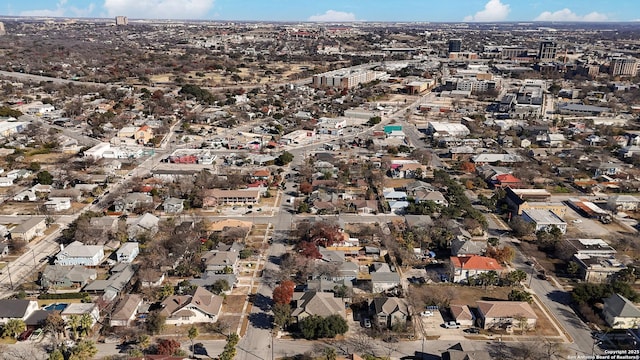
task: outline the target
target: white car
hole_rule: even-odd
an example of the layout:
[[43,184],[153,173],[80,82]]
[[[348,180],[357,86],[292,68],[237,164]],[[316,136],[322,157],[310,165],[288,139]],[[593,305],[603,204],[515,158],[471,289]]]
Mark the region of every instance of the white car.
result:
[[432,311],[426,310],[422,312],[421,311],[420,316],[425,317],[430,317],[434,315],[434,313]]
[[576,219],[572,221],[572,223],[577,224],[582,223],[582,220],[580,219]]

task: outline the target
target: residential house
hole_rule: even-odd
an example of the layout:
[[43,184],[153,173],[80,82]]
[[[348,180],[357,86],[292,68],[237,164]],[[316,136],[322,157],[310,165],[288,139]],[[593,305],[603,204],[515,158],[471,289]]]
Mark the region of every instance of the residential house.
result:
[[454,256],[450,257],[451,267],[451,278],[453,283],[462,282],[468,282],[470,278],[475,277],[480,274],[493,271],[497,273],[502,272],[503,268],[498,262],[498,261],[492,258],[481,256],[473,255],[471,256]]
[[176,295],[170,296],[161,303],[162,311],[161,309],[160,314],[166,317],[166,324],[171,325],[177,325],[201,323],[212,323],[217,321],[221,311],[223,298],[213,294],[202,287],[198,286],[193,295]]
[[207,253],[203,256],[201,260],[207,271],[220,274],[227,273],[238,274],[238,264],[239,256],[237,251],[220,251],[214,250]]
[[467,341],[465,345],[458,343],[450,347],[446,351],[441,354],[441,359],[444,360],[492,360],[494,359],[488,351],[481,350],[477,350],[469,346]]
[[369,303],[369,312],[372,316],[374,320],[378,325],[380,329],[391,329],[395,324],[405,325],[409,317],[409,308],[405,299],[394,297],[379,297],[372,299]]
[[370,274],[371,278],[371,288],[373,293],[379,293],[399,287],[401,285],[400,278],[399,274],[397,272],[385,271],[377,271]]
[[362,215],[369,214],[375,214],[378,210],[378,204],[376,200],[355,199],[349,202],[349,207],[355,209],[357,213]]
[[604,299],[603,313],[605,321],[610,328],[619,329],[626,329],[637,328],[640,324],[640,310],[628,299],[623,296],[616,293]]
[[205,191],[203,202],[203,207],[209,207],[227,204],[257,204],[260,199],[260,190],[247,189],[245,190],[233,190],[211,189]]
[[486,251],[487,247],[487,240],[476,240],[461,236],[459,236],[454,238],[451,242],[451,255],[459,257],[464,256],[480,255],[484,255]]
[[33,202],[37,200],[39,198],[38,197],[35,191],[31,189],[27,189],[18,193],[18,194],[13,197],[13,200],[22,202],[23,201]]
[[514,329],[529,330],[535,328],[537,321],[537,316],[529,303],[518,301],[477,301],[479,320],[480,327],[484,329]]
[[477,165],[496,164],[510,164],[515,165],[520,164],[525,162],[525,158],[519,155],[511,154],[484,153],[476,155],[471,158],[472,162]]
[[438,205],[446,207],[448,206],[448,202],[444,195],[439,191],[428,191],[418,190],[414,192],[414,199],[416,203],[426,202],[430,201]]
[[136,318],[137,313],[142,304],[143,304],[143,300],[141,296],[136,294],[126,294],[120,301],[115,308],[114,312],[110,315],[109,326],[114,327],[120,326],[125,327],[131,326]]
[[130,212],[141,206],[149,206],[153,205],[153,197],[145,193],[133,192],[135,193],[128,193],[123,197],[113,202],[115,212]]
[[170,197],[165,200],[162,205],[165,213],[172,214],[176,214],[181,213],[184,209],[184,200],[177,198],[172,198]]
[[60,314],[64,321],[68,321],[71,316],[73,315],[81,317],[86,314],[88,314],[92,320],[91,328],[96,324],[100,317],[100,310],[98,304],[94,303],[69,303],[65,308]]
[[25,320],[34,312],[39,309],[38,302],[33,300],[13,299],[0,299],[0,325],[4,325],[10,320],[14,319]]
[[0,258],[3,258],[9,254],[9,244],[6,242],[0,242]]
[[43,235],[46,228],[46,218],[43,216],[34,216],[24,221],[10,230],[11,236],[12,239],[17,240],[29,241],[38,236]]
[[125,264],[121,263],[113,267],[110,271],[110,276],[105,280],[96,280],[84,287],[82,291],[98,294],[103,294],[102,299],[106,301],[111,301],[117,297],[122,292],[126,290],[135,274],[134,268],[129,264]]
[[78,241],[74,241],[59,252],[56,256],[55,262],[57,265],[70,266],[74,265],[93,266],[98,266],[104,257],[104,247],[101,245],[85,245]]
[[609,282],[616,273],[626,268],[626,266],[612,256],[610,257],[603,257],[580,254],[574,254],[572,259],[579,267],[577,275],[586,282],[599,283]]
[[616,212],[623,211],[637,211],[640,207],[640,198],[632,195],[612,195],[607,200],[607,205],[609,209]]
[[5,177],[0,177],[0,187],[9,187],[13,186],[13,182],[14,180],[13,178]]
[[41,287],[50,289],[69,288],[75,288],[80,289],[91,281],[97,279],[97,271],[94,269],[90,269],[80,265],[71,266],[51,265],[47,265],[42,272],[40,279]]
[[407,197],[407,193],[403,191],[396,191],[395,189],[391,188],[386,188],[384,189],[383,190],[383,195],[386,201],[390,202],[395,201],[406,201]]
[[522,181],[516,177],[511,174],[499,174],[501,175],[496,175],[495,178],[492,183],[495,188],[506,188],[504,187],[518,188],[522,185]]
[[139,253],[139,244],[136,242],[126,242],[120,246],[120,247],[116,252],[116,258],[118,262],[125,263],[130,263],[136,258]]
[[44,203],[45,208],[49,211],[56,212],[63,211],[71,208],[71,198],[67,197],[51,197],[48,201]]
[[534,232],[542,231],[550,231],[554,227],[558,228],[562,234],[565,234],[567,229],[567,223],[563,221],[560,217],[550,210],[527,209],[522,211],[522,217],[524,221],[535,224]]
[[118,226],[119,218],[114,216],[103,216],[99,217],[94,217],[90,219],[90,223],[91,227],[97,229],[101,230],[101,232],[106,233],[116,233],[118,230]]
[[450,311],[455,321],[464,327],[471,327],[475,325],[476,316],[473,314],[468,306],[464,304],[450,304]]
[[148,270],[150,271],[138,272],[138,278],[140,282],[141,287],[146,288],[153,287],[157,287],[161,286],[165,279],[165,273],[161,271],[157,270]]
[[346,318],[346,314],[344,302],[340,298],[335,298],[333,293],[323,292],[308,291],[306,292],[294,292],[292,300],[293,307],[292,316],[296,322],[297,322],[309,316],[314,316],[327,317],[331,315],[339,315],[344,318]]
[[145,213],[145,214],[139,217],[133,218],[131,217],[127,218],[127,233],[129,239],[134,239],[141,234],[146,233],[150,235],[154,235],[158,230],[159,218],[149,213]]
[[143,125],[135,131],[134,138],[137,143],[141,144],[145,144],[149,143],[154,136],[153,129],[147,125]]

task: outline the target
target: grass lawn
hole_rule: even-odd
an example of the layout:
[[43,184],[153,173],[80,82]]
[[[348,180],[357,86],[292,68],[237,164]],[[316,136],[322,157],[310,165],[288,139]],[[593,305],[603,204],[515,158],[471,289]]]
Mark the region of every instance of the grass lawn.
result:
[[225,300],[223,303],[223,313],[240,313],[242,310],[246,299],[246,295],[227,295]]

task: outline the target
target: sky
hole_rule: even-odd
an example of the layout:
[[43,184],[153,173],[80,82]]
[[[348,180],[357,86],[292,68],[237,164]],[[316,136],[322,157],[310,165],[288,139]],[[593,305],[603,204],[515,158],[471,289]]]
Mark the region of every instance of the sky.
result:
[[111,17],[122,15],[134,19],[188,19],[211,20],[295,21],[346,22],[356,21],[435,22],[560,21],[583,21],[592,22],[615,21],[640,21],[640,0],[25,0],[1,0],[0,15],[13,16],[90,17]]

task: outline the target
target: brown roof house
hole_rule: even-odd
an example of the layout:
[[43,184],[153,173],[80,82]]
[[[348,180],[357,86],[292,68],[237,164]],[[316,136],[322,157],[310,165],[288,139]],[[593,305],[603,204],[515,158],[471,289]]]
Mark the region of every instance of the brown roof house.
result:
[[336,314],[346,318],[345,306],[343,301],[339,298],[335,298],[333,293],[309,291],[307,292],[295,292],[292,301],[294,308],[292,314],[292,316],[297,322],[309,316],[318,315],[316,316],[327,317]]
[[536,328],[537,316],[529,303],[516,301],[477,301],[478,311],[480,318],[480,324],[482,328],[487,329],[495,328],[510,329],[520,329],[524,330]]
[[118,304],[111,316],[109,325],[113,327],[120,326],[131,326],[136,317],[137,312],[143,302],[142,297],[136,294],[126,294],[123,298]]
[[409,308],[405,299],[394,297],[378,297],[370,301],[369,306],[369,311],[378,325],[382,329],[390,329],[397,324],[405,325],[409,315]]
[[470,309],[467,305],[463,305],[451,304],[450,309],[451,313],[456,322],[458,322],[461,326],[466,327],[470,327],[474,325],[476,319]]
[[176,325],[200,323],[212,323],[217,321],[221,311],[223,298],[212,293],[201,287],[197,287],[196,290],[192,296],[186,295],[174,295],[167,298],[161,303],[162,309],[160,314],[166,317],[166,324],[171,325]]

